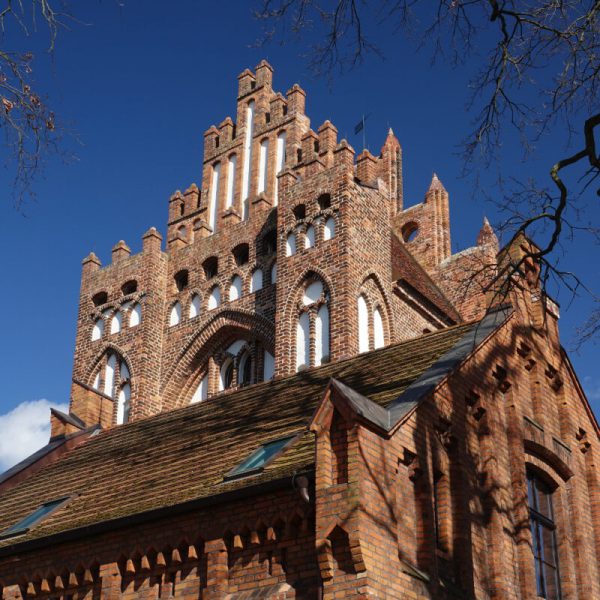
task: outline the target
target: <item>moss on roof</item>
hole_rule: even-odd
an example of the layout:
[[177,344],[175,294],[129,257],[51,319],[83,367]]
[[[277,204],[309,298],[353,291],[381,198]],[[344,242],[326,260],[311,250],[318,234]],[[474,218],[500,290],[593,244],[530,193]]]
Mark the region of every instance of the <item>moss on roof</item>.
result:
[[[314,465],[314,441],[306,427],[330,379],[334,377],[374,401],[384,406],[399,396],[410,384],[458,341],[474,324],[453,327],[409,341],[393,345],[343,361],[307,370],[292,376],[217,395],[205,401],[110,429],[92,437],[82,445],[1,495],[0,500],[0,532],[17,522],[45,502],[72,494],[78,496],[33,528],[25,535],[0,541],[0,547],[150,510],[170,506],[293,474]],[[224,483],[222,477],[264,442],[300,433],[304,434],[260,474]]]

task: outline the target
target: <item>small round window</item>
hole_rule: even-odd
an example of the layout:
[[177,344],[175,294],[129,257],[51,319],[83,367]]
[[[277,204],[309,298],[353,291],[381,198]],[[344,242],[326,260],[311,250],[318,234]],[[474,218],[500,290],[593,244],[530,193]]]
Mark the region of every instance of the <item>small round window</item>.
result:
[[416,239],[419,232],[419,225],[415,222],[409,222],[402,227],[402,235],[403,241],[407,243],[411,242]]

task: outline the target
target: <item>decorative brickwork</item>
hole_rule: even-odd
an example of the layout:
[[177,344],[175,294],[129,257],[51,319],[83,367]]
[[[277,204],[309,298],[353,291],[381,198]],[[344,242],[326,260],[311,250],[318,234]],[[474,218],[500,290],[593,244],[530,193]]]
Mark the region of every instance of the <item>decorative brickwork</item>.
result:
[[52,411],[50,444],[0,477],[0,593],[3,600],[335,600],[339,598],[437,600],[583,600],[600,598],[600,430],[558,337],[558,306],[541,294],[536,264],[527,264],[500,307],[490,285],[501,261],[518,258],[531,242],[523,238],[500,252],[492,227],[485,220],[474,247],[451,255],[448,193],[435,174],[422,204],[404,206],[402,148],[390,129],[378,157],[365,150],[357,156],[329,120],[313,131],[306,113],[306,93],[296,84],[284,96],[272,90],[273,67],[264,61],[239,75],[236,116],[206,130],[201,189],[193,184],[169,200],[166,248],[154,227],[144,235],[142,252],[134,256],[123,240],[113,247],[111,264],[104,267],[93,253],[84,259],[69,415]]

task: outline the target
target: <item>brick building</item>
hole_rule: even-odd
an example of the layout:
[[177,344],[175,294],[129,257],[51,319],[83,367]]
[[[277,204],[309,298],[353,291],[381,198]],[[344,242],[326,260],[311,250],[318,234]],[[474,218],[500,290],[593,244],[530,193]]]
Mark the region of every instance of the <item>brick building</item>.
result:
[[111,264],[103,267],[93,253],[84,259],[69,415],[52,411],[52,436],[47,446],[0,477],[0,591],[4,600],[167,600],[285,598],[600,599],[600,511],[599,427],[558,337],[558,307],[538,290],[535,265],[530,265],[503,303],[483,292],[499,261],[517,258],[528,241],[500,250],[495,234],[485,221],[473,248],[451,254],[448,193],[435,175],[421,204],[404,207],[401,145],[390,129],[378,157],[365,150],[358,156],[328,120],[314,131],[305,112],[305,92],[295,84],[285,96],[272,90],[272,67],[265,61],[238,76],[237,116],[205,131],[202,183],[170,198],[166,242],[155,228],[149,229],[136,256],[122,240],[113,248]]

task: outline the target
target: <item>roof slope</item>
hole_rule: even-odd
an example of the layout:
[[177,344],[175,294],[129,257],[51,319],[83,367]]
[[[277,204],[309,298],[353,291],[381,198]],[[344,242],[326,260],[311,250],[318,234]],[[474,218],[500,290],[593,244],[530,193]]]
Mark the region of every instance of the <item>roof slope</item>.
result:
[[440,311],[454,322],[459,322],[463,319],[450,301],[444,294],[395,233],[392,233],[392,240],[393,247],[392,264],[393,271],[392,276],[395,281],[400,281],[408,285],[420,295],[423,300],[432,304]]
[[[334,377],[375,402],[386,406],[396,399],[420,376],[476,326],[472,323],[454,327],[335,363],[307,370],[296,375],[222,394],[205,401],[101,432],[56,462],[43,468],[0,497],[0,532],[13,525],[45,502],[74,494],[79,495],[22,536],[0,540],[0,546],[6,546],[97,523],[218,494],[264,481],[281,478],[314,465],[314,441],[306,427],[330,379]],[[304,434],[259,475],[223,483],[223,476],[263,443],[298,433]]]

